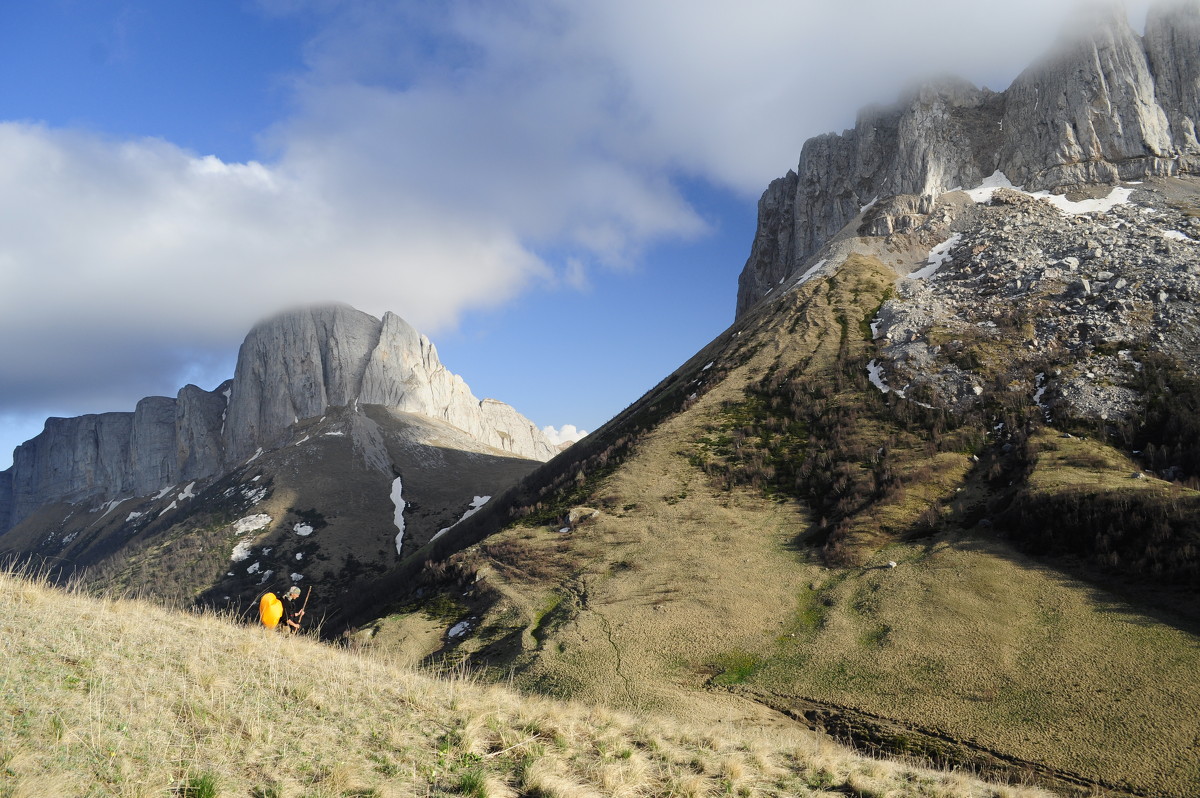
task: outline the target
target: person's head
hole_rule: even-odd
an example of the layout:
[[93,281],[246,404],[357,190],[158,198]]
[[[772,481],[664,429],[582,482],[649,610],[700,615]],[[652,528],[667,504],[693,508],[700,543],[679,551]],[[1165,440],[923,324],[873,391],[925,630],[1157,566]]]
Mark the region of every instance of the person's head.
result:
[[293,585],[288,591],[286,595],[291,599],[295,599],[299,597],[301,593],[300,587]]

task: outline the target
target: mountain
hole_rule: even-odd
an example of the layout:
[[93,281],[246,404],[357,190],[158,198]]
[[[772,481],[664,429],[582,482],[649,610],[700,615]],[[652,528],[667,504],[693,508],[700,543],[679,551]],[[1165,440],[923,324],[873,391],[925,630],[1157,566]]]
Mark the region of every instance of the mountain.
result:
[[249,605],[261,591],[297,582],[319,585],[327,601],[364,573],[384,571],[414,549],[558,452],[532,423],[503,402],[474,398],[465,382],[442,365],[432,343],[393,313],[379,319],[345,306],[330,305],[286,312],[256,325],[242,344],[234,377],[210,393],[189,384],[175,398],[151,397],[139,402],[135,411],[48,420],[44,432],[16,449],[13,467],[0,475],[0,549],[69,570],[86,568],[89,580],[187,603],[202,595],[222,605]]
[[737,312],[743,314],[783,280],[817,263],[820,250],[868,206],[886,199],[894,204],[887,223],[911,226],[910,214],[927,215],[936,197],[955,188],[975,186],[997,171],[1031,191],[1193,173],[1200,165],[1195,123],[1200,119],[1200,21],[1193,3],[1158,4],[1148,14],[1144,38],[1130,28],[1123,9],[1114,4],[1091,9],[1046,59],[1024,71],[1006,91],[995,93],[954,78],[924,86],[891,107],[864,109],[853,130],[820,136],[805,142],[797,169],[773,182],[760,200],[758,225],[750,256],[739,280]]
[[877,754],[905,756],[1041,784],[1063,794],[1191,796],[1200,791],[1200,381],[1195,356],[1200,320],[1200,179],[1195,176],[1196,39],[1200,6],[1155,7],[1141,38],[1116,14],[1097,20],[999,94],[944,80],[921,89],[892,109],[864,111],[855,130],[806,142],[799,168],[766,191],[733,325],[623,412],[343,604],[328,630],[361,645],[470,666],[526,689],[626,708],[687,716],[700,697],[736,694]]

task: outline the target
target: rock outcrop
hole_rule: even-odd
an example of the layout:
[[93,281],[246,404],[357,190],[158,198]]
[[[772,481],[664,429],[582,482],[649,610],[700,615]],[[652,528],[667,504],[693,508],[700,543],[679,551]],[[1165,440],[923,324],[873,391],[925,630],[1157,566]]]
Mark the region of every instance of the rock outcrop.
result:
[[49,418],[41,434],[15,449],[13,466],[4,473],[10,498],[6,504],[0,494],[0,531],[8,528],[42,506],[51,502],[147,495],[186,479],[196,479],[215,474],[222,462],[219,440],[221,418],[226,400],[222,393],[205,391],[189,384],[175,397],[149,397],[140,401],[133,413],[109,413],[67,418]]
[[760,201],[758,226],[749,258],[739,280],[737,315],[743,314],[775,286],[804,267],[823,245],[878,199],[911,194],[928,207],[943,191],[975,186],[998,170],[1026,189],[1037,190],[1200,172],[1200,152],[1195,129],[1200,110],[1200,6],[1191,3],[1158,6],[1149,13],[1144,38],[1136,35],[1118,8],[1081,21],[1050,57],[1024,71],[1005,92],[995,93],[954,79],[928,84],[890,108],[869,108],[860,113],[854,129],[815,137],[804,144],[797,169],[770,185]]
[[232,462],[250,455],[258,448],[277,447],[295,422],[321,415],[328,407],[374,404],[445,421],[492,447],[527,458],[547,460],[556,452],[534,424],[504,403],[476,398],[462,378],[445,369],[432,343],[398,316],[389,312],[380,320],[346,306],[329,306],[285,313],[255,327],[242,346],[235,375],[225,432],[226,457]]
[[[331,305],[287,312],[254,326],[241,347],[234,378],[210,392],[193,385],[185,386],[176,397],[151,397],[141,400],[133,412],[48,419],[42,433],[15,449],[13,467],[0,474],[0,533],[10,528],[42,506],[57,502],[99,501],[154,494],[165,487],[217,475],[262,449],[268,451],[286,443],[294,424],[324,414],[329,408],[376,404],[445,421],[487,446],[526,458],[546,461],[558,453],[535,425],[505,403],[475,398],[462,378],[446,370],[431,342],[391,312],[381,320],[346,306]],[[370,461],[383,471],[390,468],[375,445]]]

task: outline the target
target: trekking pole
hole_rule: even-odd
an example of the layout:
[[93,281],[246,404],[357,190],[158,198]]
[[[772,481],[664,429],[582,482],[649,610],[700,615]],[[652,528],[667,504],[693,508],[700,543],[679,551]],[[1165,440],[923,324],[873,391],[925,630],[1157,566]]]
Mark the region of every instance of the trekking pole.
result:
[[302,614],[305,610],[312,591],[312,585],[310,584],[307,591],[304,602],[301,608]]

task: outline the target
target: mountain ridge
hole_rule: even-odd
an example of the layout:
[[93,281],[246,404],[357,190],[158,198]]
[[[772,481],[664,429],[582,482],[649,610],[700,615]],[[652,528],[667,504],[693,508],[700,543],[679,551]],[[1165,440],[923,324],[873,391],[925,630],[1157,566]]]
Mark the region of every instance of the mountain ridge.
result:
[[1055,54],[1028,68],[1003,93],[980,89],[958,78],[923,85],[892,106],[864,108],[853,129],[817,136],[804,143],[797,168],[772,182],[759,200],[759,218],[749,257],[739,277],[736,312],[739,316],[782,281],[806,268],[818,250],[851,220],[880,198],[908,196],[915,212],[927,213],[942,192],[978,185],[997,170],[1030,191],[1197,172],[1200,167],[1200,147],[1194,134],[1200,111],[1200,8],[1191,3],[1153,5],[1148,15],[1144,37],[1137,36],[1119,8],[1110,8],[1088,20],[1063,42]]
[[321,416],[328,408],[378,404],[443,420],[496,450],[544,461],[558,453],[533,423],[502,402],[476,399],[463,379],[442,366],[432,342],[390,311],[381,320],[344,305],[331,304],[287,311],[256,324],[241,347],[234,377],[210,392],[189,384],[174,397],[146,397],[132,411],[48,419],[44,431],[15,449],[13,466],[0,474],[0,533],[18,524],[39,507],[59,501],[103,501],[132,496],[148,496],[168,486],[210,478],[235,466],[260,449],[269,450],[284,444],[296,422]]

